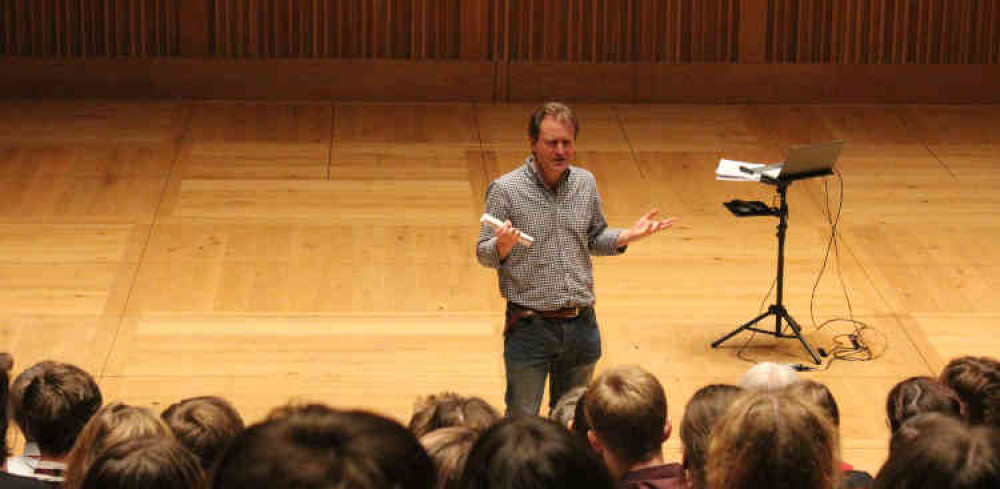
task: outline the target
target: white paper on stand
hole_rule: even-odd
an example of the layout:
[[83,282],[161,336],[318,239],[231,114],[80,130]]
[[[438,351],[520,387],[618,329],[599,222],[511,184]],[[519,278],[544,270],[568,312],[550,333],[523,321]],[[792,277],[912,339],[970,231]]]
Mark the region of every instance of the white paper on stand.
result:
[[761,174],[773,179],[777,179],[780,174],[781,168],[781,164],[767,165],[759,163],[755,163],[721,159],[716,170],[716,179],[728,181],[761,181]]

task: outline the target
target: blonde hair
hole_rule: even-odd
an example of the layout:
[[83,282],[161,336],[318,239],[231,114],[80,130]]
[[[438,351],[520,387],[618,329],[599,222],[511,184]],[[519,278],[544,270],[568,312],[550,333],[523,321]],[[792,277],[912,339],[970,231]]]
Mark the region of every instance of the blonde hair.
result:
[[63,488],[72,489],[80,487],[89,468],[103,451],[108,447],[131,440],[148,437],[173,438],[170,428],[149,409],[120,403],[111,403],[100,409],[83,428],[68,456]]
[[622,365],[607,370],[591,382],[583,397],[584,410],[592,429],[611,453],[623,463],[631,465],[648,460],[660,452],[667,418],[667,400],[663,387],[656,377],[642,368],[632,365]]
[[839,474],[839,445],[837,433],[828,416],[816,406],[786,393],[753,392],[737,400],[713,429],[710,442],[706,469],[708,486],[714,489],[746,489],[762,487],[806,487],[816,489],[832,489],[837,487]]

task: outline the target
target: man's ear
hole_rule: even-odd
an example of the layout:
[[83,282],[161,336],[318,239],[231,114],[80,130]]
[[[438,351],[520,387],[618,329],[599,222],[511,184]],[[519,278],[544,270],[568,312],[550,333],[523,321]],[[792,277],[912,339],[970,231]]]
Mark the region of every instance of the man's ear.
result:
[[600,454],[604,454],[604,449],[603,444],[598,437],[593,429],[587,430],[587,438],[592,448],[596,453]]
[[669,417],[667,417],[665,422],[664,429],[662,436],[662,441],[664,442],[668,440],[672,432],[672,425],[671,421]]

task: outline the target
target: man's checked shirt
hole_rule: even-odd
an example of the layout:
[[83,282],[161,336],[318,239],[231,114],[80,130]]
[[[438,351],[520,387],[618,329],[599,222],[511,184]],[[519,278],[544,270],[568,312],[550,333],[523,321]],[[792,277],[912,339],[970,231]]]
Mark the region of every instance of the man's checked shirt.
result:
[[528,157],[524,165],[492,182],[487,191],[485,211],[502,221],[509,219],[514,227],[533,237],[535,241],[531,248],[516,244],[505,260],[501,261],[497,252],[495,232],[486,224],[482,225],[477,244],[477,259],[485,266],[497,269],[501,294],[509,301],[527,308],[543,311],[579,306],[588,306],[594,303],[592,262],[589,255],[615,255],[624,252],[625,248],[617,249],[616,244],[620,229],[608,229],[594,176],[587,170],[571,165],[564,173],[554,191],[546,187],[536,170],[532,157]]

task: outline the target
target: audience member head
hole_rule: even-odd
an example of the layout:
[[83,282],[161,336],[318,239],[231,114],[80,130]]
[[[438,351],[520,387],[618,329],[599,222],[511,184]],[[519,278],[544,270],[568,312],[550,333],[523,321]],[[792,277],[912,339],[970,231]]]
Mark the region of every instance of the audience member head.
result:
[[1000,438],[997,431],[988,427],[967,425],[955,417],[940,413],[923,413],[904,421],[894,434],[888,459],[877,475],[874,489],[983,489],[1000,487]]
[[957,394],[953,389],[932,378],[924,376],[909,378],[896,384],[888,394],[886,405],[887,418],[891,429],[894,433],[904,421],[921,413],[936,412],[948,414],[962,418],[964,409],[962,403]]
[[[590,423],[586,416],[585,407],[582,398],[578,401],[574,409],[573,418],[570,428],[571,433],[580,439],[589,447],[590,445],[588,435],[591,428]],[[584,391],[587,389],[584,386]]]
[[990,357],[976,357],[966,356],[951,360],[941,373],[941,381],[953,389],[964,403],[966,417],[970,423],[990,425],[995,428],[1000,428],[1000,362]]
[[839,471],[839,451],[837,434],[827,415],[811,404],[782,392],[775,393],[758,391],[749,393],[736,400],[714,428],[710,441],[706,468],[708,487],[715,489],[742,489],[776,487],[831,489],[837,486]]
[[95,460],[86,473],[79,489],[207,489],[208,483],[195,456],[171,437],[144,437],[109,446]]
[[238,411],[227,400],[214,396],[206,396],[186,399],[172,405],[165,410],[161,416],[180,443],[197,456],[205,473],[209,474],[226,449],[244,428],[244,422]]
[[101,408],[83,428],[67,458],[67,467],[65,473],[65,487],[79,488],[87,471],[101,453],[110,446],[140,438],[153,437],[168,438],[172,436],[166,424],[147,408],[118,403],[111,403]]
[[794,383],[799,381],[799,376],[789,365],[770,362],[763,362],[755,365],[748,370],[741,379],[740,386],[745,389],[750,390],[758,390],[772,392],[780,390]]
[[430,432],[420,438],[420,442],[423,446],[434,463],[437,470],[437,489],[458,489],[461,475],[467,456],[478,436],[477,432],[467,427],[455,426],[438,429]]
[[450,392],[446,392],[420,398],[416,401],[413,413],[409,422],[408,429],[418,438],[436,429],[453,426],[464,426],[480,432],[487,428],[500,418],[499,413],[485,401],[478,397],[466,397]]
[[574,139],[578,136],[580,128],[580,123],[574,112],[567,106],[561,103],[555,102],[548,102],[537,107],[532,113],[529,118],[528,131],[529,138],[532,144],[536,143],[540,135],[542,122],[546,118],[551,118],[560,123],[565,124],[572,128]]
[[680,436],[683,449],[683,463],[688,478],[695,489],[702,489],[707,487],[705,477],[705,467],[710,437],[713,428],[726,411],[744,391],[738,386],[723,384],[713,384],[701,388],[694,394],[688,402],[680,428]]
[[362,411],[338,411],[323,405],[313,405],[278,407],[267,419],[244,430],[225,453],[214,474],[214,488],[231,489],[250,487],[266,489],[272,488],[323,489],[333,487],[348,487],[357,489],[390,487],[402,489],[435,487],[435,469],[431,460],[416,438],[399,423],[378,415]]
[[558,401],[549,414],[550,419],[570,429],[574,420],[576,408],[583,395],[586,390],[586,386],[581,386],[572,389],[564,394]]
[[786,390],[790,395],[795,396],[820,408],[828,417],[833,424],[835,428],[839,428],[840,422],[840,415],[838,406],[834,397],[829,389],[822,383],[807,379],[796,382],[788,386]]
[[4,409],[0,416],[0,457],[7,458],[10,454],[10,450],[7,444],[7,433],[9,422],[6,407],[8,404],[8,399],[10,380],[10,372],[13,366],[13,359],[9,353],[3,352],[0,355],[0,409]]
[[616,482],[604,464],[586,445],[583,441],[573,436],[563,427],[549,420],[531,416],[519,416],[503,419],[485,431],[474,445],[467,459],[460,486],[466,489],[557,489],[579,487],[602,489],[616,487]]
[[667,401],[663,387],[655,376],[637,366],[623,365],[606,370],[589,384],[583,398],[585,412],[591,426],[589,439],[594,450],[603,457],[612,473],[619,478],[623,477],[637,464],[662,457],[661,445],[669,436],[671,428],[667,415]]
[[54,458],[63,458],[72,447],[80,431],[102,404],[102,397],[98,386],[91,375],[74,365],[52,361],[43,361],[22,372],[14,381],[11,387],[11,409],[15,420],[27,440],[37,444],[42,455]]

